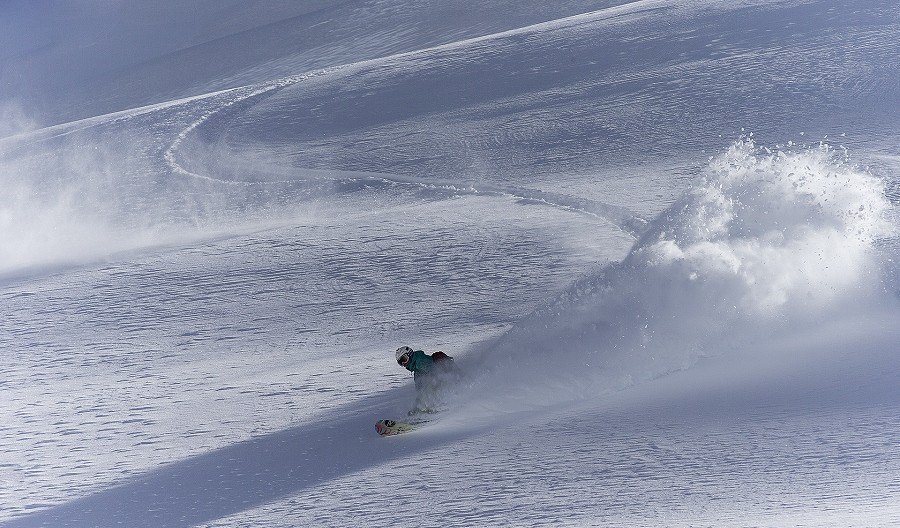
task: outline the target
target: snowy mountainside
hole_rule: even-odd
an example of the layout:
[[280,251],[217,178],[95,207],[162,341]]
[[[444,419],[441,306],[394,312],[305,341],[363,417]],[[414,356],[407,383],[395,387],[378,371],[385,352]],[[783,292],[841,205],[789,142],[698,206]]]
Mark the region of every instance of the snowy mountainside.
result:
[[200,0],[187,5],[172,3],[161,6],[122,2],[97,7],[81,2],[58,3],[10,0],[0,7],[5,78],[12,79],[0,91],[0,100],[19,102],[39,124],[53,124],[193,95],[234,88],[304,72],[377,58],[516,28],[627,2],[623,0],[558,1],[552,6],[536,6],[508,0],[495,1],[488,6],[462,0],[436,3],[420,0],[370,2],[362,0],[284,2]]
[[[3,34],[0,146],[0,351],[0,526],[348,526],[376,524],[431,526],[894,526],[900,522],[898,302],[897,239],[900,12],[893,1],[810,0],[493,3],[363,0],[340,2],[209,2],[158,4],[8,2],[1,6]],[[402,344],[451,353],[467,378],[446,396],[447,411],[421,431],[385,440],[374,435],[375,419],[404,416],[414,397],[411,378],[394,363],[391,350]]]

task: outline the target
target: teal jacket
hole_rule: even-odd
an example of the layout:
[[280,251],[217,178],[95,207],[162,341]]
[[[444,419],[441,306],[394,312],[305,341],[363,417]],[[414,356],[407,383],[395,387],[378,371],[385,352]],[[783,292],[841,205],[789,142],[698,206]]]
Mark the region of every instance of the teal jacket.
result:
[[434,368],[435,364],[431,356],[420,350],[412,352],[409,362],[405,366],[406,369],[414,373],[414,380],[417,391],[420,391],[424,389],[429,376]]
[[420,398],[433,396],[434,391],[447,380],[448,376],[455,372],[452,358],[441,352],[436,352],[433,357],[418,349],[411,354],[409,362],[405,365],[406,369],[414,373],[414,381],[417,392]]
[[434,366],[434,362],[431,356],[420,350],[416,350],[411,354],[409,362],[405,366],[406,369],[412,372],[417,373],[421,372],[426,373]]

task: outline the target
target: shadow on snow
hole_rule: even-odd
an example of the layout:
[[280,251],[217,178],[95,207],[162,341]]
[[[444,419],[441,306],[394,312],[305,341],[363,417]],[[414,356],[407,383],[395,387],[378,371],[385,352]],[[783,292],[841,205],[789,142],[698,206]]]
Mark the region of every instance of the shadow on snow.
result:
[[1,524],[1,528],[20,528],[42,526],[66,527],[109,526],[119,525],[137,528],[188,527],[208,522],[271,502],[333,479],[352,474],[411,454],[429,450],[465,434],[450,435],[414,434],[400,438],[379,438],[373,429],[378,417],[387,417],[393,406],[385,404],[367,406],[364,413],[357,401],[353,410],[343,409],[347,417],[319,421],[254,438],[165,466],[70,502],[14,518]]

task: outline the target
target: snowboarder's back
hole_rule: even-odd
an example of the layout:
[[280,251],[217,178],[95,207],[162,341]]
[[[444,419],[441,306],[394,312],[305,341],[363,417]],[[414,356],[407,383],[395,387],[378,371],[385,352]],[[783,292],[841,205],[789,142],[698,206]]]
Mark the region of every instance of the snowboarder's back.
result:
[[396,349],[396,357],[398,364],[414,373],[414,381],[417,393],[416,405],[412,412],[433,412],[436,405],[440,389],[457,376],[456,368],[452,357],[441,351],[436,352],[430,355],[421,350],[414,350],[410,347],[404,346]]

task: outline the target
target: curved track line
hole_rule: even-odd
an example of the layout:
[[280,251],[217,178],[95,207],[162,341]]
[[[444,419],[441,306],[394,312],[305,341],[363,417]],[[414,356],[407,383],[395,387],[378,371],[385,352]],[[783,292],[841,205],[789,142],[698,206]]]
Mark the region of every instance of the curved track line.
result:
[[[488,185],[474,185],[460,181],[434,180],[424,181],[414,178],[394,174],[331,170],[309,170],[324,179],[357,182],[379,182],[391,185],[405,185],[425,189],[446,191],[448,196],[471,195],[488,195],[507,196],[515,199],[548,206],[594,217],[611,223],[635,239],[644,231],[647,222],[625,208],[601,202],[537,190],[515,187]],[[298,76],[286,78],[258,87],[245,87],[249,92],[243,93],[204,114],[181,131],[165,151],[164,158],[174,173],[189,177],[231,186],[260,186],[296,183],[296,180],[247,181],[222,179],[192,171],[178,160],[177,151],[189,136],[215,116],[236,105],[273,95],[284,88],[314,77],[327,75],[345,67],[336,67]],[[221,95],[222,91],[211,95]]]
[[224,180],[190,171],[178,161],[176,154],[184,140],[196,129],[218,113],[234,105],[268,93],[273,93],[282,87],[280,84],[273,84],[252,91],[246,95],[235,98],[214,109],[207,112],[180,132],[166,150],[164,154],[164,159],[174,173],[182,175],[228,185],[253,185],[261,182],[245,182]]
[[[296,180],[242,181],[224,179],[192,171],[179,161],[177,152],[187,138],[215,116],[238,104],[269,97],[282,89],[312,78],[326,76],[337,72],[430,52],[436,50],[465,46],[474,43],[562,26],[577,26],[586,22],[616,16],[622,12],[640,11],[658,7],[653,0],[648,0],[561,19],[545,22],[524,27],[435,46],[318,70],[284,78],[262,85],[244,87],[240,95],[207,112],[180,132],[164,153],[164,158],[174,173],[231,186],[257,186],[296,183]],[[562,209],[599,218],[611,223],[634,238],[638,238],[648,223],[625,208],[601,202],[537,190],[489,185],[476,186],[460,181],[425,181],[393,174],[318,170],[309,170],[324,179],[358,182],[382,182],[393,185],[409,185],[424,189],[445,190],[454,195],[466,194],[499,195]]]

